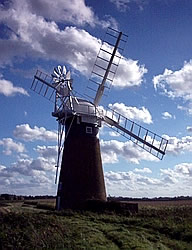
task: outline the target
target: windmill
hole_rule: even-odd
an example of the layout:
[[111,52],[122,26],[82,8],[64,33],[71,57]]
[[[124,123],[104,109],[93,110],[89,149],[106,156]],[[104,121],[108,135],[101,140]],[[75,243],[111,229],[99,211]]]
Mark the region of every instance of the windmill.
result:
[[[73,89],[73,83],[70,72],[63,66],[59,66],[55,68],[51,76],[48,75],[38,70],[35,75],[31,87],[32,90],[54,102],[54,110],[51,114],[58,120],[58,153],[56,169],[56,177],[55,181],[57,184],[58,168],[61,164],[60,174],[58,183],[57,198],[56,206],[58,210],[65,208],[76,208],[80,207],[88,200],[95,200],[106,201],[106,192],[105,188],[101,157],[99,140],[97,136],[100,127],[104,123],[129,140],[133,142],[161,160],[165,154],[168,141],[160,136],[139,125],[125,117],[116,111],[109,108],[104,112],[99,109],[99,104],[102,97],[110,88],[114,78],[127,38],[127,36],[121,32],[108,28],[95,62],[88,85],[86,89],[85,98],[80,97]],[[60,160],[62,151],[63,153],[61,163]]]

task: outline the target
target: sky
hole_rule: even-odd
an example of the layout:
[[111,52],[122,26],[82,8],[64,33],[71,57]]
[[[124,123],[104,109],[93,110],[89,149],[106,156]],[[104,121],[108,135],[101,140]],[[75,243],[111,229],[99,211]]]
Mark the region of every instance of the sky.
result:
[[166,153],[163,160],[159,160],[116,133],[104,124],[99,133],[100,143],[107,195],[132,197],[187,196],[192,194],[192,45],[191,41],[192,27],[192,1],[188,0],[59,0],[52,1],[46,0],[0,0],[0,152],[0,193],[10,193],[20,195],[56,195],[57,187],[54,183],[57,152],[57,122],[51,115],[53,104],[41,96],[33,92],[30,87],[37,69],[51,75],[56,65],[66,65],[67,69],[71,71],[74,89],[83,94],[88,83],[95,60],[108,26],[120,31],[129,36],[112,87],[108,96],[102,98],[100,105],[104,107],[110,106],[131,120],[169,140]]

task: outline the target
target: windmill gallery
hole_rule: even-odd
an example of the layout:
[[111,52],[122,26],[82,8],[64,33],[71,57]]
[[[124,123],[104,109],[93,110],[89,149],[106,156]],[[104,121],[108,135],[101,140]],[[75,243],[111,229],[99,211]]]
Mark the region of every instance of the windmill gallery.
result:
[[[32,90],[54,102],[54,112],[51,113],[58,120],[58,152],[56,178],[56,184],[59,164],[61,166],[58,186],[56,208],[59,210],[65,208],[75,208],[79,207],[88,200],[95,200],[106,201],[106,194],[101,157],[99,140],[97,136],[99,129],[104,122],[113,129],[120,134],[133,142],[158,158],[162,159],[165,153],[168,141],[165,139],[139,125],[118,113],[117,111],[108,109],[104,111],[99,108],[100,101],[105,92],[111,87],[124,47],[127,37],[121,32],[108,28],[100,50],[97,56],[85,95],[82,97],[73,91],[72,82],[70,71],[67,71],[65,66],[59,66],[55,68],[51,76],[45,74],[38,70],[37,71],[31,87]],[[63,151],[63,156],[60,164],[60,156]]]

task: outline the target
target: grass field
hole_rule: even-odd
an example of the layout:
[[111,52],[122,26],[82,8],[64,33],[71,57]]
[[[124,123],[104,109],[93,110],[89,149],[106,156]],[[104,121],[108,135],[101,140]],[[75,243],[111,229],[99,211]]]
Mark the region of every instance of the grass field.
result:
[[155,249],[192,249],[192,201],[171,201],[139,202],[139,214],[127,216],[113,213],[96,213],[88,211],[81,212],[68,210],[61,212],[53,211],[55,201],[52,200],[36,201],[0,203],[0,249]]

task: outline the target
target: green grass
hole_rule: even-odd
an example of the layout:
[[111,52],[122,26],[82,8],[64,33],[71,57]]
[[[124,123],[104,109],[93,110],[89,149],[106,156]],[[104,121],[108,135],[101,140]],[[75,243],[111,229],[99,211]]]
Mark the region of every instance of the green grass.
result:
[[142,207],[137,215],[128,216],[112,213],[104,213],[100,214],[86,211],[82,212],[67,210],[59,212],[45,210],[46,203],[43,204],[43,210],[35,208],[34,205],[26,204],[23,208],[21,204],[14,207],[12,203],[8,212],[0,213],[0,249],[139,249],[175,249],[192,249],[192,206],[152,207]]

